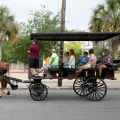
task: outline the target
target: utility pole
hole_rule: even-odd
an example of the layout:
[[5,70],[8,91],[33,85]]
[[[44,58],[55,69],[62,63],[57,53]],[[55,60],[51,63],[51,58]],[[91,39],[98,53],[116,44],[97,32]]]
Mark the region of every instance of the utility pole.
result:
[[66,0],[62,0],[62,4],[61,17],[61,32],[64,32],[65,26],[65,17],[66,5]]
[[[66,0],[62,0],[62,4],[61,17],[61,32],[64,32],[65,28],[65,18],[66,4]],[[63,61],[63,57],[64,45],[64,41],[61,40],[60,43],[60,47],[59,60],[60,58],[59,64],[61,65]],[[60,78],[58,81],[58,86],[62,86],[62,81]]]

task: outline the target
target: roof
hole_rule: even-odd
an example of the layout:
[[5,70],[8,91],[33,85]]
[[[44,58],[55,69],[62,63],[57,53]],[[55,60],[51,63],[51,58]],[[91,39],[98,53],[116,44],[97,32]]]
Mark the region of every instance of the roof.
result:
[[50,41],[103,41],[116,36],[119,35],[120,35],[120,32],[77,32],[67,33],[60,32],[56,33],[31,33],[30,36],[30,40],[37,39],[37,40]]

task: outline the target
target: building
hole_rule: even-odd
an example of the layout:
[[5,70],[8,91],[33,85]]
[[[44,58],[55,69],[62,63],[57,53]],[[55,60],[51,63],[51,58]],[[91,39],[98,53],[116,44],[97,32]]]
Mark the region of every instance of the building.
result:
[[82,47],[83,51],[89,51],[89,49],[93,48],[93,42],[91,41],[83,41]]

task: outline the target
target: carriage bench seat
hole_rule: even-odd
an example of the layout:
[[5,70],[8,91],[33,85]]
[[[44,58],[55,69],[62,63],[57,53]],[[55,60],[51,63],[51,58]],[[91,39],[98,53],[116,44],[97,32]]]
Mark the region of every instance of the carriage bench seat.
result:
[[84,70],[88,71],[95,71],[99,68],[95,67],[92,67]]
[[113,79],[114,79],[114,73],[116,69],[116,67],[114,66],[106,68],[105,67],[102,71],[102,75],[101,76],[106,78],[107,80],[109,78],[110,80],[110,78]]
[[115,66],[111,66],[113,67],[108,67],[107,70],[109,71],[113,71],[117,70],[117,67]]
[[68,71],[65,72],[68,72],[68,78],[75,78],[76,77],[75,70],[76,72],[76,68],[69,68],[65,69]]
[[[95,70],[96,72],[97,68],[88,68],[90,69],[86,69],[81,72],[78,77],[86,77],[88,75],[92,75],[93,76],[94,75],[95,77]],[[68,75],[69,77],[73,77],[74,76],[75,77],[76,76],[75,71],[78,69],[76,68],[67,68],[66,70],[68,71]],[[86,73],[87,70],[87,75]]]
[[67,68],[68,71],[73,71],[73,72],[77,70],[76,68]]
[[48,69],[49,71],[52,76],[52,78],[57,77],[57,72],[58,74],[59,70],[58,68],[50,68]]
[[58,72],[60,70],[57,68],[49,68],[48,70],[51,72]]
[[87,75],[85,76],[95,76],[96,73],[94,72],[96,72],[98,68],[96,67],[92,67],[84,70],[87,71]]

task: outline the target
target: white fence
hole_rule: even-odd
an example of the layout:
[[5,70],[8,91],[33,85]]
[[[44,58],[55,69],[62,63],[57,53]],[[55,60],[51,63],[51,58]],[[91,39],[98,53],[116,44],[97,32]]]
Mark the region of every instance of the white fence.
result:
[[13,71],[17,71],[15,72],[20,71],[27,72],[28,68],[28,64],[26,65],[22,63],[16,62],[18,63],[12,63],[8,64],[10,65],[10,70]]

